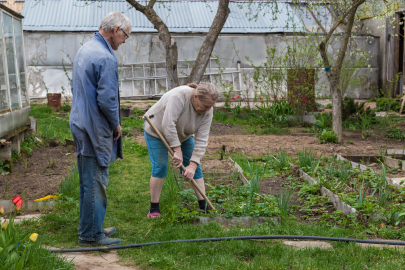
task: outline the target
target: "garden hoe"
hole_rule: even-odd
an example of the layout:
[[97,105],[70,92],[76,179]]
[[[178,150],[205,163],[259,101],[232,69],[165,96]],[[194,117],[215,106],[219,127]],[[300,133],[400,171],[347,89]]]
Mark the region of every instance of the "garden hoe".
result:
[[[172,157],[174,156],[174,152],[173,151],[166,141],[162,135],[157,129],[155,125],[151,122],[150,118],[146,115],[144,115],[144,119],[148,122],[154,131],[158,136],[160,139],[164,144]],[[205,200],[207,203],[211,208],[211,209],[215,210],[214,206],[213,206],[208,198],[205,194],[196,183],[193,178],[192,180],[191,178],[191,183],[197,190]],[[183,164],[182,163],[180,167],[183,171],[183,172],[186,170]]]

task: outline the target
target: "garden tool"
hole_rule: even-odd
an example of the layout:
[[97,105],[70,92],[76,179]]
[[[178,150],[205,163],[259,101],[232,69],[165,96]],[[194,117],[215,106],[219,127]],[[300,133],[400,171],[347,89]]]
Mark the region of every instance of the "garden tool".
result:
[[[151,122],[150,118],[146,115],[144,115],[144,119],[148,122],[154,131],[155,132],[166,147],[172,157],[174,156],[174,152],[173,151],[166,141],[162,135],[157,129],[155,125]],[[214,206],[213,206],[208,198],[205,194],[200,188],[194,180],[195,179],[191,179],[191,183],[197,190],[205,200],[210,207],[211,207],[211,209],[215,210]],[[186,170],[183,164],[182,163],[180,167],[183,171],[183,172]]]

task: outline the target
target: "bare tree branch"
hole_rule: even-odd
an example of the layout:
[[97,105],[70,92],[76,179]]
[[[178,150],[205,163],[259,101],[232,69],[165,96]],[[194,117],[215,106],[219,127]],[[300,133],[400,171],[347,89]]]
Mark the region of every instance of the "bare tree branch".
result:
[[153,8],[153,7],[156,2],[156,0],[150,0],[150,3],[149,1],[148,7]]
[[177,69],[178,57],[177,43],[175,39],[171,35],[167,26],[157,14],[154,9],[150,6],[151,2],[155,3],[155,0],[150,1],[148,6],[144,6],[140,4],[134,0],[125,0],[130,4],[137,10],[144,14],[150,22],[154,25],[155,29],[157,29],[159,38],[163,44],[166,50],[166,67],[168,87],[170,89],[174,88],[179,86]]
[[[343,22],[344,18],[348,16],[352,11],[356,11],[359,6],[365,2],[365,0],[358,0],[357,2],[353,4],[351,8],[348,10],[342,15],[340,17],[331,28],[328,33],[325,39],[324,40],[325,44],[327,44],[330,38],[338,26]],[[319,26],[320,22],[318,21],[316,21],[318,24]]]
[[209,31],[201,47],[192,70],[186,82],[200,83],[210,59],[212,52],[217,40],[220,33],[227,19],[230,12],[229,5],[229,0],[219,0],[217,12]]
[[323,32],[325,35],[326,33],[326,31],[319,20],[317,18],[313,12],[308,5],[309,4],[305,4],[307,8],[307,9],[310,13],[311,15],[314,19]]
[[349,40],[351,35],[356,13],[356,10],[354,10],[350,13],[347,26],[347,29],[344,35],[343,42],[340,48],[339,49],[339,54],[334,68],[339,71],[341,69],[346,52]]

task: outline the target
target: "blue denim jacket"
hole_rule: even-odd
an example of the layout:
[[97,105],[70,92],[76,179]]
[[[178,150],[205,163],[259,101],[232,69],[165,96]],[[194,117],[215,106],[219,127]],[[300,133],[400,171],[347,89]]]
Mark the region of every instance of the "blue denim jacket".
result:
[[118,141],[113,141],[114,130],[120,122],[119,110],[120,106],[119,100],[118,61],[108,41],[101,34],[96,33],[94,37],[80,48],[74,60],[72,79],[72,92],[73,98],[69,124],[74,138],[77,155],[82,154],[83,156],[96,157],[100,166],[104,167],[108,167],[110,162],[116,161],[117,157],[123,158],[122,153],[122,141],[121,136]]

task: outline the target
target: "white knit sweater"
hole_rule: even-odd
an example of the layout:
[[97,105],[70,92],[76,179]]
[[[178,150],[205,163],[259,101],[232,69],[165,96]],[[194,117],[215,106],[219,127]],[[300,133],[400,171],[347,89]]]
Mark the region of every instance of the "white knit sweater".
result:
[[[180,86],[169,91],[162,96],[160,100],[147,111],[146,114],[164,137],[171,148],[179,146],[192,135],[195,134],[195,144],[192,156],[190,160],[200,164],[200,161],[204,154],[208,143],[209,133],[213,115],[213,111],[212,107],[208,112],[201,114],[197,113],[192,103],[192,94],[193,88],[186,86]],[[158,138],[157,134],[153,130],[149,124],[146,121],[143,126],[144,130],[151,136]]]

